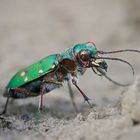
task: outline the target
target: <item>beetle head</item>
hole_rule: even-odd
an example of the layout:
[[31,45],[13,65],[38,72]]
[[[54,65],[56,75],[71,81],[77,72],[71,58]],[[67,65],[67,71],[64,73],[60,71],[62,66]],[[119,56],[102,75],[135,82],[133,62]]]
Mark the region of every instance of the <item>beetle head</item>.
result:
[[106,74],[108,66],[105,60],[109,60],[118,61],[122,62],[128,65],[131,69],[133,74],[135,73],[133,66],[127,61],[119,58],[109,57],[104,57],[104,55],[115,54],[113,53],[129,52],[133,52],[140,53],[140,50],[131,49],[127,49],[112,51],[101,51],[97,50],[96,45],[92,42],[86,42],[88,43],[79,44],[75,45],[73,49],[73,53],[76,59],[80,66],[87,68],[92,68],[93,71],[97,74],[101,76],[103,75],[104,76],[110,81],[117,85],[122,86],[127,86],[130,84],[121,84],[113,80],[109,77]]
[[104,61],[106,60],[101,59],[97,59],[98,57],[98,52],[96,46],[93,42],[89,42],[82,44],[78,44],[73,48],[74,54],[75,55],[78,62],[80,66],[87,68],[92,68],[94,69],[96,74],[101,75],[103,74],[98,71],[101,70],[105,72],[107,71],[107,67],[108,67],[106,62]]

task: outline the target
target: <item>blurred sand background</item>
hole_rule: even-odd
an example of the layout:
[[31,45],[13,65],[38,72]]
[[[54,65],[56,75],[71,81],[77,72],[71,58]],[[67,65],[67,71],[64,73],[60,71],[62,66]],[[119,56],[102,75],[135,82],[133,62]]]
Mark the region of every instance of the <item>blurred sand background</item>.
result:
[[[48,55],[55,53],[60,53],[73,46],[77,43],[89,41],[95,42],[98,49],[106,51],[113,50],[130,48],[133,49],[140,49],[140,0],[69,0],[61,0],[57,1],[53,0],[0,0],[0,66],[1,64],[0,75],[1,79],[0,86],[1,94],[12,75],[20,69],[29,65]],[[8,117],[7,121],[12,120],[16,120],[16,125],[21,127],[20,130],[16,128],[0,128],[0,134],[3,139],[15,139],[16,136],[22,135],[26,135],[26,139],[31,139],[32,136],[38,139],[67,139],[72,140],[97,139],[102,139],[105,137],[100,137],[102,130],[95,131],[98,127],[108,129],[107,138],[108,140],[110,135],[109,132],[114,136],[112,139],[120,139],[116,135],[121,133],[108,128],[113,123],[107,120],[110,123],[106,124],[101,118],[101,122],[96,121],[86,104],[75,88],[74,89],[77,103],[79,110],[88,116],[84,122],[80,122],[83,116],[79,114],[74,115],[74,113],[69,96],[67,86],[63,88],[53,91],[45,96],[45,106],[48,110],[42,114],[39,129],[34,127],[27,131],[27,128],[21,128],[26,125],[21,118],[21,114],[27,114],[33,117],[38,105],[38,98],[34,98],[30,99],[17,101],[11,104],[8,110]],[[124,88],[114,85],[105,79],[97,76],[89,69],[84,76],[79,78],[79,82],[80,86],[90,98],[94,100],[98,107],[107,107],[110,113],[110,106],[113,107],[117,104],[120,99],[120,96]],[[140,55],[133,53],[126,53],[124,54],[110,55],[120,57],[131,62],[135,68],[136,72],[135,76],[132,75],[129,67],[124,64],[117,62],[108,62],[109,66],[108,75],[118,82],[125,83],[133,83],[135,78],[140,74],[140,68],[139,63]],[[133,133],[133,127],[126,132],[120,134],[125,137],[122,139],[129,139],[126,136],[129,131]],[[1,110],[6,100],[1,96],[0,100]],[[123,119],[119,122],[122,127],[125,122]],[[93,124],[93,125],[88,128],[89,119]],[[94,123],[100,123],[95,127]],[[57,132],[60,128],[62,132]],[[49,130],[44,132],[44,129]],[[27,126],[32,122],[30,121]],[[44,126],[47,124],[47,128]],[[87,134],[87,128],[89,129]]]

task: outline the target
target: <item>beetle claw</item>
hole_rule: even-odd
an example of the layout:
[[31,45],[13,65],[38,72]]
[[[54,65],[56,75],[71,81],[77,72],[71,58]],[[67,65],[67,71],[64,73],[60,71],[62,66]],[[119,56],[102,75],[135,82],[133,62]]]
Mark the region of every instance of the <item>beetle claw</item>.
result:
[[89,101],[92,101],[90,100],[91,99],[87,100],[87,102],[90,108],[92,109],[97,105],[94,103]]

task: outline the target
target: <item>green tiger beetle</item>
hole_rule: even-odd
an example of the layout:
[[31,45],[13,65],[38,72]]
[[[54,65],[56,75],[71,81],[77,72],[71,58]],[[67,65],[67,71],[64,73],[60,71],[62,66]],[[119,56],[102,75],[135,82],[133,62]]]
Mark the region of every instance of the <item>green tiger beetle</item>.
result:
[[72,90],[70,83],[72,83],[79,91],[83,97],[86,102],[88,103],[91,108],[93,107],[91,102],[87,95],[83,92],[79,86],[77,81],[78,75],[83,75],[85,72],[87,68],[92,68],[93,72],[98,75],[106,77],[108,80],[120,86],[128,86],[128,84],[124,85],[117,82],[108,77],[106,73],[107,71],[108,66],[105,60],[111,60],[120,61],[129,65],[134,73],[134,69],[130,63],[126,61],[119,58],[105,57],[104,56],[104,55],[114,53],[127,52],[136,52],[140,53],[140,51],[138,50],[128,49],[108,52],[100,51],[97,50],[96,45],[92,42],[88,42],[84,43],[78,44],[73,47],[69,49],[65,52],[60,54],[55,54],[48,56],[33,64],[17,72],[12,78],[6,87],[6,89],[4,93],[4,97],[8,97],[3,111],[1,114],[5,114],[8,106],[9,98],[20,99],[22,98],[35,97],[40,95],[39,109],[41,110],[43,106],[43,95],[57,88],[60,88],[66,81],[68,84],[68,86],[73,105],[76,109],[76,105],[73,99],[74,98]]

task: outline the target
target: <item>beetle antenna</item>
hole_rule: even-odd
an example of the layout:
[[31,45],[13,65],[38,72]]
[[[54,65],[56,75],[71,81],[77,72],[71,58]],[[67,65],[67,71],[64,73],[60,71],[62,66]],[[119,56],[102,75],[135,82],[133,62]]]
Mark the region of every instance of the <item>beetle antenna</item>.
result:
[[104,51],[98,51],[99,54],[111,54],[115,53],[128,52],[133,52],[140,53],[140,50],[130,49],[123,49],[123,50],[109,51],[108,52]]
[[135,71],[133,67],[129,62],[119,58],[115,58],[107,57],[98,57],[95,59],[105,59],[118,61],[128,64],[132,70],[133,76],[135,73]]
[[130,84],[122,84],[117,82],[113,80],[109,77],[106,75],[104,75],[104,77],[113,83],[119,86],[126,87],[126,86],[130,86]]
[[[98,71],[103,74],[103,76],[111,82],[119,86],[126,87],[126,86],[130,86],[130,84],[122,84],[113,80],[108,76],[107,76],[105,72],[100,69],[97,68],[97,72]],[[92,70],[94,71],[93,67]]]

